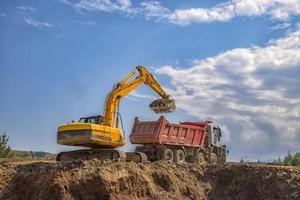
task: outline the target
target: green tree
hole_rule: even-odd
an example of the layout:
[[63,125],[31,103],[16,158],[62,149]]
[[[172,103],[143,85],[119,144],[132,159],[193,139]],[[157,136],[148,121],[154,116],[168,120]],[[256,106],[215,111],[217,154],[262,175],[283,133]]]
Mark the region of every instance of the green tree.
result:
[[5,132],[4,133],[3,135],[0,135],[0,158],[5,158],[9,157],[9,156],[11,149],[9,145],[8,144],[9,137],[7,136]]
[[240,163],[244,163],[243,157],[242,159],[241,157]]
[[292,158],[291,161],[291,165],[296,166],[300,166],[300,152],[296,153]]
[[289,150],[286,157],[285,155],[284,161],[283,159],[283,164],[288,166],[291,165],[292,165],[292,160],[293,156],[292,155]]

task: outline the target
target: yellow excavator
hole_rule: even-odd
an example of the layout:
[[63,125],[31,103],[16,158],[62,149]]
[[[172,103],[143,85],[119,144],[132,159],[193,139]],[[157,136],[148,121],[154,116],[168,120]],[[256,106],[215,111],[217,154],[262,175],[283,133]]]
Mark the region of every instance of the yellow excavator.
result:
[[[176,108],[175,102],[162,88],[151,73],[149,73],[143,66],[139,66],[131,72],[122,80],[116,84],[114,86],[112,90],[108,95],[105,102],[103,115],[92,116],[80,118],[80,120],[76,123],[72,122],[72,123],[65,124],[59,127],[57,133],[57,143],[63,145],[89,147],[91,148],[58,153],[57,159],[58,161],[79,160],[85,160],[95,158],[102,159],[116,159],[118,158],[126,160],[133,160],[139,162],[145,161],[145,155],[137,152],[124,152],[115,148],[120,147],[125,145],[125,138],[123,133],[119,127],[120,121],[119,106],[122,98],[142,84],[146,84],[162,97],[162,99],[155,100],[148,106],[156,113],[161,113],[174,112]],[[138,71],[138,75],[134,79],[133,77]]]

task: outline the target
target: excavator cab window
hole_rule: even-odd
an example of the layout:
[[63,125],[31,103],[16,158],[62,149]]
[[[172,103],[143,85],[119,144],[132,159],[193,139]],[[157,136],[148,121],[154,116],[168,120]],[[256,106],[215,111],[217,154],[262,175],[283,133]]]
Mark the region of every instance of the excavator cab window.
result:
[[88,122],[87,118],[80,118],[78,122],[81,123],[88,123]]
[[90,120],[90,124],[91,123],[95,124],[96,123],[96,119],[95,118],[91,118]]
[[97,124],[101,124],[103,121],[103,116],[99,115],[97,116],[93,116],[81,118],[79,119],[79,123],[88,123]]

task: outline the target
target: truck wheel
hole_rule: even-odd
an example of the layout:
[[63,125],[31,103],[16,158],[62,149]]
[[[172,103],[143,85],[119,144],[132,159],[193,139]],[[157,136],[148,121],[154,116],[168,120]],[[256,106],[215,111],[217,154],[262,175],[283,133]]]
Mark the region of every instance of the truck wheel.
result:
[[163,159],[169,161],[173,161],[173,156],[174,158],[173,151],[170,149],[165,149],[164,154],[164,155]]
[[202,152],[198,152],[196,159],[197,164],[205,164],[206,162],[204,154]]
[[211,153],[210,164],[215,165],[217,165],[217,155],[215,153]]
[[181,163],[185,161],[185,154],[183,150],[179,149],[178,149],[175,151],[174,162],[179,163]]

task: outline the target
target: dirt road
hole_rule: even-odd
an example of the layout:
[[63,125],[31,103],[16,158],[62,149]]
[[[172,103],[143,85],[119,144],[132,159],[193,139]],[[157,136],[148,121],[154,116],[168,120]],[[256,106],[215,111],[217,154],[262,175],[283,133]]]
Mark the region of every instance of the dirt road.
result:
[[83,161],[71,162],[63,164],[57,163],[35,163],[18,165],[18,164],[11,165],[7,163],[0,164],[0,199],[120,199],[124,200],[143,199],[252,199],[300,199],[300,168],[292,167],[281,167],[258,165],[242,165],[226,164],[222,166],[214,167],[197,165],[177,164],[166,162],[159,162],[140,164],[131,162],[101,161],[95,159],[88,161]]

